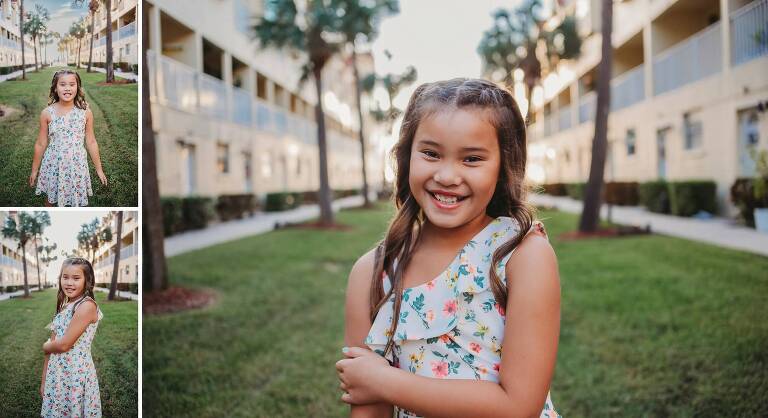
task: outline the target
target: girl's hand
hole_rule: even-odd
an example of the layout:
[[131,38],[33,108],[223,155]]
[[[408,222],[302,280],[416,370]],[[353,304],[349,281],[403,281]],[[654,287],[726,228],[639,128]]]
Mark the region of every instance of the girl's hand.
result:
[[33,170],[30,175],[29,178],[29,186],[31,187],[35,187],[36,179],[37,175],[38,175],[37,171]]
[[103,171],[104,170],[99,170],[98,172],[97,170],[97,175],[99,178],[99,179],[104,186],[107,186],[107,179]]
[[382,397],[375,390],[378,386],[376,382],[386,370],[391,367],[387,360],[370,350],[358,347],[346,347],[342,350],[347,358],[337,362],[336,367],[340,383],[341,390],[345,392],[340,399],[344,402],[356,405],[369,404],[383,401]]

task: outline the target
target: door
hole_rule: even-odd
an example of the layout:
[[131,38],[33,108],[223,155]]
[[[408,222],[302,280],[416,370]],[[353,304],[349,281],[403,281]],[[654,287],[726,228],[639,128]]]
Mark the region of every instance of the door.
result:
[[759,119],[757,109],[751,109],[740,112],[738,119],[739,121],[738,133],[739,177],[750,177],[754,175],[756,170],[755,162],[750,154],[750,149],[757,149],[760,140],[759,133]]
[[668,133],[670,129],[669,126],[661,129],[657,130],[657,175],[659,179],[665,179],[667,174],[666,145]]
[[196,191],[196,180],[195,175],[196,171],[195,152],[195,146],[190,144],[181,144],[181,161],[182,195],[193,195]]
[[243,165],[245,182],[245,192],[249,193],[253,192],[252,169],[252,154],[249,152],[242,152],[243,161]]

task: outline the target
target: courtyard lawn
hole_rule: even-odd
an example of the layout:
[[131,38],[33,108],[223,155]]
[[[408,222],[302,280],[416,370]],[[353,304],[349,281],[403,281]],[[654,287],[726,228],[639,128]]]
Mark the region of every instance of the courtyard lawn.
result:
[[[82,79],[87,101],[94,115],[94,132],[99,148],[103,168],[108,180],[107,187],[100,184],[89,156],[89,167],[94,195],[88,200],[91,207],[127,207],[138,206],[138,93],[137,84],[110,85],[101,86],[106,76],[100,72],[88,73],[82,68],[78,72]],[[36,196],[27,183],[31,168],[35,142],[39,128],[39,115],[46,106],[53,73],[59,68],[53,67],[37,72],[27,72],[27,81],[13,80],[0,83],[0,103],[16,110],[13,114],[0,120],[0,179],[0,206],[44,206],[44,196]]]
[[[544,219],[559,260],[563,294],[561,342],[551,392],[555,407],[565,416],[768,416],[768,408],[763,395],[768,392],[768,309],[763,299],[768,292],[768,258],[664,236],[646,236],[561,242],[556,236],[577,226],[577,216],[545,210],[538,215]],[[343,417],[348,407],[340,402],[334,363],[342,356],[344,295],[347,276],[354,261],[381,238],[392,211],[384,204],[373,210],[341,211],[337,220],[355,227],[352,231],[338,232],[286,229],[211,247],[169,259],[170,280],[177,285],[214,288],[220,296],[216,304],[203,310],[143,318],[143,412],[148,416],[186,416]]]
[[[0,403],[3,417],[39,417],[42,403],[39,392],[44,356],[41,347],[51,333],[44,328],[50,322],[55,312],[56,289],[49,289],[40,293],[35,291],[30,299],[18,298],[0,302],[0,388]],[[138,303],[129,301],[107,302],[104,293],[96,293],[96,300],[105,317],[99,324],[92,348],[92,355],[98,374],[103,413],[104,417],[138,417]]]

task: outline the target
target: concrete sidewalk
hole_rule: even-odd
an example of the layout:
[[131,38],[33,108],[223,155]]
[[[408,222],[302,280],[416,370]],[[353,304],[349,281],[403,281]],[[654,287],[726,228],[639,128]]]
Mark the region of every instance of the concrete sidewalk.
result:
[[[318,217],[320,213],[319,205],[305,205],[295,209],[281,212],[266,212],[258,213],[252,217],[213,225],[204,229],[186,232],[166,238],[164,241],[165,255],[169,257],[198,249],[249,236],[264,233],[275,229],[276,224],[294,223],[306,221]],[[363,197],[359,195],[335,200],[332,205],[334,213],[343,208],[363,206]]]
[[[709,219],[699,219],[652,213],[640,207],[634,207],[612,206],[612,222],[620,224],[644,227],[650,225],[651,231],[655,233],[673,236],[753,253],[768,256],[768,234],[759,233],[754,229],[739,225],[729,219],[717,217]],[[530,201],[535,205],[555,208],[562,211],[572,213],[581,213],[583,203],[568,197],[560,197],[538,194],[531,194]],[[601,210],[601,219],[607,219],[607,205],[602,205]]]
[[[12,298],[19,297],[24,295],[24,290],[18,290],[18,291],[7,293],[0,294],[0,301],[8,300]],[[34,291],[39,291],[38,286],[34,286],[30,285],[29,288],[30,294]]]
[[[138,81],[138,75],[135,74],[131,72],[127,73],[118,70],[114,70],[114,74],[115,76],[134,81]],[[106,69],[99,67],[92,66],[92,71],[95,71],[106,74]]]
[[[139,299],[139,295],[131,293],[132,292],[120,291],[118,290],[116,293],[118,297],[129,299],[136,301],[140,300]],[[109,288],[98,287],[94,287],[94,290],[105,293],[109,294]]]
[[[22,75],[22,70],[17,70],[17,71],[4,75],[0,75],[0,82],[2,82],[19,77]],[[30,67],[27,67],[26,72],[30,72],[35,70],[35,66],[31,65]]]

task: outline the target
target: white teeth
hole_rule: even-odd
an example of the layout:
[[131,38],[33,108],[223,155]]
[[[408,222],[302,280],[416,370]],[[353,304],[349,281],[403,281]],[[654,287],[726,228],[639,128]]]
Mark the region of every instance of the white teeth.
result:
[[457,202],[458,198],[455,196],[446,196],[438,194],[435,193],[434,195],[440,202],[448,204],[453,204]]

